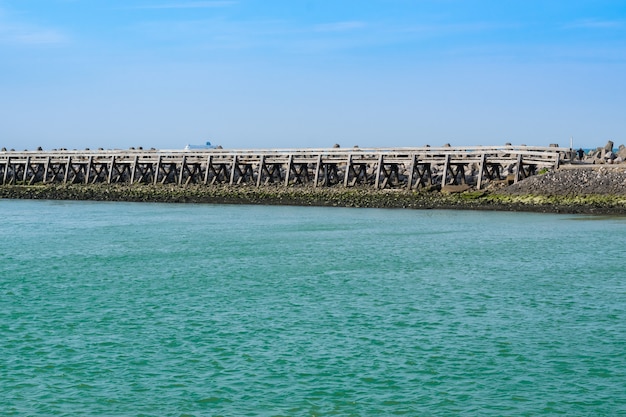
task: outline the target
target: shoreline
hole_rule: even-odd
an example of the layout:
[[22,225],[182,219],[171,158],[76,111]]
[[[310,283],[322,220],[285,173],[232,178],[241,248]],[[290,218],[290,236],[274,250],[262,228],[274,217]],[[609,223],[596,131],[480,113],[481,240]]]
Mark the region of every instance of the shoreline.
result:
[[524,192],[508,193],[505,188],[496,190],[452,193],[437,191],[411,191],[396,189],[374,190],[370,188],[325,188],[264,186],[259,188],[243,186],[218,186],[190,185],[183,187],[168,185],[82,184],[64,185],[51,184],[45,185],[0,185],[0,199],[20,199],[110,201],[174,203],[286,205],[366,208],[442,209],[463,210],[504,211],[600,215],[626,215],[626,195],[614,194],[582,194],[570,193],[563,195]]

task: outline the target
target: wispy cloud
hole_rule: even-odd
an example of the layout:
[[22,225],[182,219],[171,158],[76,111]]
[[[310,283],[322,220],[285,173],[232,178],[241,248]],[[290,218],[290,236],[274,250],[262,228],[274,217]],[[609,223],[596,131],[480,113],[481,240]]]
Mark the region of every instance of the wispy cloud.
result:
[[[227,18],[215,18],[211,19],[158,21],[140,22],[132,28],[139,36],[159,41],[161,45],[178,46],[185,49],[222,50],[269,50],[280,53],[297,54],[320,54],[351,50],[362,51],[366,48],[384,48],[389,46],[413,44],[427,51],[434,51],[433,46],[442,38],[463,36],[467,41],[462,45],[484,43],[485,34],[490,35],[503,31],[518,30],[523,26],[515,23],[470,22],[466,23],[433,23],[398,25],[383,21],[351,20],[303,24],[287,20],[258,20],[234,21]],[[442,53],[438,48],[436,53]],[[450,47],[446,45],[442,50]]]
[[569,23],[564,26],[567,29],[621,29],[626,27],[626,22],[619,20],[607,20],[589,19],[585,19]]
[[176,2],[157,4],[139,6],[135,6],[131,8],[138,9],[190,9],[213,8],[226,7],[234,5],[238,3],[237,1],[223,0],[224,1],[216,0],[214,1],[203,1],[181,2]]
[[309,51],[335,50],[356,47],[363,43],[367,44],[371,43],[372,30],[377,33],[368,23],[359,21],[349,21],[308,25],[301,25],[281,19],[233,21],[221,18],[211,19],[163,21],[142,22],[134,25],[134,29],[139,35],[171,44],[179,43],[186,48],[198,47],[204,49],[240,50],[249,49],[268,49],[302,53]]
[[314,31],[319,32],[342,32],[365,28],[368,25],[364,22],[360,21],[345,21],[341,22],[336,22],[332,23],[320,24],[314,26]]
[[401,27],[397,29],[400,32],[436,36],[454,34],[488,32],[503,30],[518,29],[522,26],[519,24],[512,24],[481,22],[474,22],[470,23],[452,23],[430,24],[424,24]]
[[66,43],[70,40],[66,34],[59,30],[54,28],[48,28],[26,23],[10,20],[5,13],[0,10],[0,43],[6,44],[23,45],[57,45]]
[[[55,45],[67,43],[68,39],[67,36],[57,31],[53,30],[32,29],[32,30],[22,28],[9,34],[5,39],[16,43],[28,45]],[[1,33],[0,38],[2,38]]]

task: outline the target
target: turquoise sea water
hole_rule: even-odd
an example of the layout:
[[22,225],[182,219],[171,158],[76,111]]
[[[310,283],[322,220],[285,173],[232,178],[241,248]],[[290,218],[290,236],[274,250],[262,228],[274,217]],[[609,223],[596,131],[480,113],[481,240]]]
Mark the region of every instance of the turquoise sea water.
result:
[[626,219],[518,213],[284,207],[23,201],[0,200],[0,415],[135,416],[441,416],[538,415],[609,416],[626,414]]

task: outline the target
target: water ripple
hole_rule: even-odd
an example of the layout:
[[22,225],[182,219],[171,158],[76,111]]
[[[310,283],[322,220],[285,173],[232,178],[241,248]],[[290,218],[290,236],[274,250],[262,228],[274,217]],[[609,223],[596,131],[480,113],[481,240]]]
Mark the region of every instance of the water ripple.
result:
[[277,207],[248,207],[36,202],[0,201],[0,208],[9,213],[0,242],[0,393],[6,415],[124,415],[163,416],[238,415],[264,416],[315,415],[618,415],[626,413],[626,359],[622,352],[626,334],[626,283],[617,265],[624,265],[626,254],[615,250],[601,268],[588,261],[604,257],[609,231],[614,248],[626,244],[625,224],[609,220],[576,223],[575,231],[565,216],[507,213],[428,212]]

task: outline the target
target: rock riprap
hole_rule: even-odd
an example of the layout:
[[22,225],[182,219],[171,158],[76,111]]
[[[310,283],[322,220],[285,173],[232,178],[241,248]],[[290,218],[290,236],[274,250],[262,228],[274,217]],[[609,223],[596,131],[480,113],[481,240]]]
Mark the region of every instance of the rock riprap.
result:
[[622,196],[626,195],[626,166],[609,165],[599,166],[587,165],[579,166],[568,166],[531,177],[503,189],[497,192],[512,195],[546,195],[569,196],[575,195],[579,196],[592,195],[617,195]]

